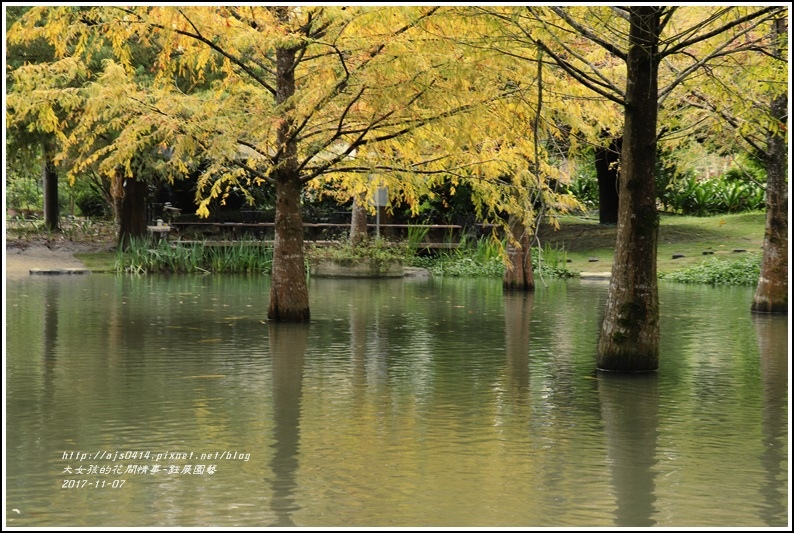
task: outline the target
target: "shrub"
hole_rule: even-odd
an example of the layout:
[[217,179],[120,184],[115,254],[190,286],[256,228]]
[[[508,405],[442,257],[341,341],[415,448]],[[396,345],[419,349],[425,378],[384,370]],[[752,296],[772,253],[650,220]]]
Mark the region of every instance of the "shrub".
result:
[[577,163],[577,173],[570,183],[564,185],[564,190],[573,196],[578,200],[585,210],[594,209],[598,209],[600,200],[599,193],[599,186],[596,174],[594,156],[592,152],[588,152]]
[[682,283],[695,283],[717,285],[755,285],[758,281],[760,274],[761,254],[755,253],[748,253],[736,258],[727,259],[714,257],[704,261],[700,264],[688,267],[672,272],[659,274],[659,279]]
[[675,211],[685,215],[700,216],[705,216],[758,210],[764,208],[764,190],[754,182],[740,182],[722,177],[714,179],[698,179],[693,175],[684,181],[671,183],[662,195],[664,203]]
[[386,269],[393,262],[405,263],[408,255],[408,244],[390,242],[381,237],[368,237],[353,246],[348,239],[328,245],[321,245],[311,244],[306,251],[306,259],[311,263],[327,260],[333,261],[343,265],[356,265],[368,260],[376,270]]
[[43,205],[43,193],[39,181],[32,178],[16,176],[12,177],[10,175],[6,177],[6,200],[7,206],[14,208],[37,209],[41,209]]
[[75,198],[75,204],[78,208],[83,216],[88,217],[104,217],[108,215],[110,210],[107,202],[101,194],[88,190],[83,190]]

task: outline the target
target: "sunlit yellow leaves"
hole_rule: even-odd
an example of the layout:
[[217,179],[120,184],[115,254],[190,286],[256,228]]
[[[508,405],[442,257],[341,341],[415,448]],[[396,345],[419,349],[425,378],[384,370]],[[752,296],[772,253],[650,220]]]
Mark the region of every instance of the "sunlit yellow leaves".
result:
[[13,124],[25,124],[28,131],[39,131],[54,134],[63,139],[66,128],[65,120],[83,104],[83,98],[78,88],[72,87],[88,77],[88,71],[80,62],[68,57],[49,64],[36,64],[24,65],[12,73],[15,90],[8,94],[6,120],[7,127]]
[[[672,56],[661,64],[660,77],[665,84],[680,78],[686,73],[691,72],[666,98],[660,111],[660,122],[668,131],[663,138],[664,143],[678,147],[686,146],[687,139],[698,138],[714,149],[726,152],[751,149],[754,153],[764,149],[769,134],[779,129],[780,121],[771,117],[769,104],[775,97],[788,91],[789,83],[787,48],[782,49],[782,54],[776,59],[781,49],[776,48],[772,21],[761,18],[736,25],[729,31],[714,38],[697,42],[686,48],[683,53]],[[693,7],[671,19],[668,46],[675,45],[674,38],[705,33],[758,9],[758,5],[730,9],[710,7]],[[710,56],[709,61],[693,71],[692,65]],[[697,151],[698,147],[689,143],[690,150]]]
[[[360,195],[371,197],[375,181],[389,188],[391,203],[415,210],[438,185],[453,182],[453,192],[465,183],[474,193],[479,216],[494,221],[514,213],[530,225],[541,199],[550,215],[576,207],[572,200],[555,192],[569,177],[562,169],[570,152],[599,141],[605,131],[618,132],[622,126],[621,106],[583,86],[541,54],[537,39],[619,96],[625,88],[625,64],[619,57],[585,39],[552,7],[394,6],[158,6],[36,7],[22,24],[9,30],[9,40],[47,39],[65,58],[52,64],[14,72],[17,89],[8,99],[14,104],[6,121],[24,121],[49,131],[66,131],[62,110],[73,112],[61,160],[72,164],[72,174],[94,167],[107,176],[134,171],[133,158],[169,152],[170,159],[160,162],[170,177],[184,177],[204,163],[198,189],[203,199],[222,198],[230,186],[244,192],[271,179],[287,161],[286,139],[297,147],[292,157],[302,180],[317,193],[333,195],[341,201]],[[565,10],[570,20],[599,30],[598,36],[617,47],[625,42],[626,22],[609,6],[573,6]],[[294,52],[295,93],[277,92],[278,49]],[[88,80],[87,61],[112,55],[98,78]],[[671,32],[686,32],[685,8],[670,24]],[[143,47],[151,63],[134,64]],[[761,77],[766,87],[773,87],[778,75]],[[240,157],[240,145],[259,155]],[[198,213],[208,215],[209,201],[204,201]],[[79,86],[66,87],[75,79],[83,79]]]

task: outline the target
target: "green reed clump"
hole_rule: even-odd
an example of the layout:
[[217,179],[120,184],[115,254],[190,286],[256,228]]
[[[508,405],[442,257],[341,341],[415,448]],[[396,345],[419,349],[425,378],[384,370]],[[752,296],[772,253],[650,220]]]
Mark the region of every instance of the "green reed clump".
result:
[[762,256],[758,253],[748,253],[734,258],[719,258],[715,257],[708,259],[697,265],[686,267],[669,273],[659,273],[659,279],[682,283],[722,285],[754,285],[758,282],[760,275],[760,269]]
[[115,267],[117,272],[150,273],[269,273],[272,267],[273,252],[271,246],[264,246],[255,241],[241,241],[223,246],[210,246],[200,242],[196,242],[185,244],[162,241],[154,243],[146,239],[133,239],[128,250],[118,252]]

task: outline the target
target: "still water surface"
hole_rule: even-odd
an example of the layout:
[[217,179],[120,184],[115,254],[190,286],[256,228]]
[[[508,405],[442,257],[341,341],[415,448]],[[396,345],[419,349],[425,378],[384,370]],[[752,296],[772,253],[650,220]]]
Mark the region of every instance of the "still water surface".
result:
[[786,526],[789,521],[789,442],[788,320],[784,317],[756,317],[749,312],[752,289],[660,285],[662,339],[659,374],[633,377],[595,373],[595,340],[608,286],[604,282],[556,281],[530,295],[503,295],[500,280],[310,280],[312,321],[308,326],[266,324],[269,282],[265,276],[88,276],[8,280],[6,297],[7,477],[6,509],[9,526],[261,526],[570,526]]

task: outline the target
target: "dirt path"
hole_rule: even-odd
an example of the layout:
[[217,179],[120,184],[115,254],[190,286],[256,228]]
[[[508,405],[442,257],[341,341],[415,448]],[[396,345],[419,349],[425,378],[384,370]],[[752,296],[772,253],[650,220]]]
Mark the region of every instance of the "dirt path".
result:
[[6,246],[4,254],[4,273],[7,280],[16,280],[28,277],[30,269],[75,268],[84,268],[85,266],[82,262],[74,257],[73,252],[82,250],[73,250],[62,248],[51,249],[45,245],[34,244],[23,248],[19,247]]

